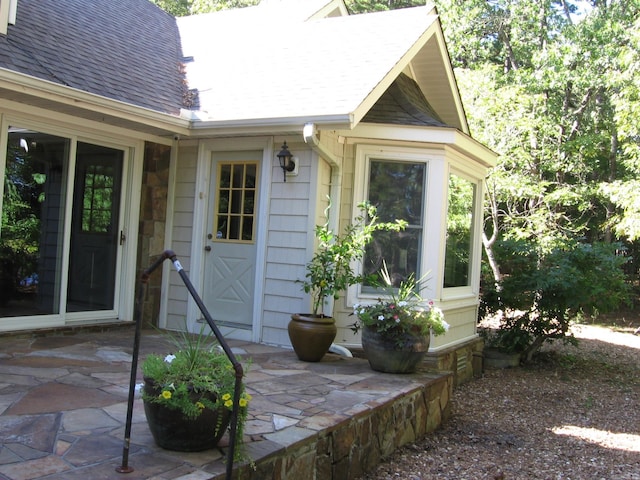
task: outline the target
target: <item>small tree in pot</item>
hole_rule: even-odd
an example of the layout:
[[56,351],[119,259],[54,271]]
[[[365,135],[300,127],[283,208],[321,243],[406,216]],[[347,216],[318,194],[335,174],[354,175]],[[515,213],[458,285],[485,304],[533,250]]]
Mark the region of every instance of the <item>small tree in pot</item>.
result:
[[[326,314],[325,306],[328,299],[336,300],[350,286],[365,281],[365,276],[353,271],[353,263],[362,259],[367,245],[372,239],[375,231],[384,230],[399,231],[405,228],[406,223],[403,219],[392,222],[378,222],[377,209],[366,201],[357,205],[360,212],[353,223],[347,226],[343,234],[339,235],[329,229],[328,223],[316,226],[315,234],[319,244],[310,262],[306,266],[305,280],[301,281],[303,290],[311,295],[312,307],[312,314],[294,314],[288,328],[289,336],[298,358],[305,361],[319,361],[328,350],[335,337],[337,330],[331,313]],[[325,212],[327,218],[329,206]]]

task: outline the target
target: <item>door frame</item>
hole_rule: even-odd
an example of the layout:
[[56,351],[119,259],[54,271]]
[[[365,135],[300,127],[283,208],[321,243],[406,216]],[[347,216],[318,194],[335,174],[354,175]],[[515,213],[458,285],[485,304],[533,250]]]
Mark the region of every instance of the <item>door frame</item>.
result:
[[[204,287],[204,268],[205,262],[204,249],[206,245],[206,229],[209,215],[210,196],[216,192],[209,192],[211,177],[216,173],[211,171],[212,157],[215,152],[259,150],[263,152],[259,167],[259,177],[256,218],[259,219],[256,229],[256,261],[254,277],[253,324],[250,330],[239,330],[221,326],[220,331],[228,338],[259,343],[262,338],[263,282],[259,280],[265,277],[266,241],[270,192],[272,167],[273,137],[258,137],[244,138],[231,138],[206,140],[199,143],[196,173],[196,188],[194,202],[194,217],[191,248],[191,280],[198,292],[202,292]],[[199,332],[201,324],[197,320],[202,317],[194,300],[190,297],[187,306],[187,327],[190,332],[195,333]]]
[[[133,138],[125,130],[100,124],[91,128],[94,122],[85,122],[84,128],[74,123],[72,118],[61,116],[52,123],[51,112],[43,111],[35,107],[25,106],[22,112],[18,113],[8,110],[0,113],[0,154],[3,159],[6,154],[8,133],[8,127],[13,125],[67,138],[71,141],[69,156],[69,166],[72,173],[75,169],[76,142],[86,142],[123,151],[122,189],[119,213],[119,228],[126,237],[125,243],[118,249],[114,293],[114,310],[50,314],[25,317],[8,317],[0,321],[0,331],[24,330],[84,324],[103,323],[107,321],[131,321],[133,317],[136,268],[138,223],[140,200],[140,189],[133,187],[142,183],[144,152],[144,140]],[[63,238],[65,250],[62,261],[62,267],[65,276],[60,285],[61,289],[67,289],[69,262],[68,256],[70,244],[72,202],[68,202],[65,208],[66,223]],[[74,180],[68,182],[66,194],[67,198],[73,198]],[[0,170],[0,174],[4,179],[4,161]],[[3,189],[3,184],[0,188],[0,195]]]

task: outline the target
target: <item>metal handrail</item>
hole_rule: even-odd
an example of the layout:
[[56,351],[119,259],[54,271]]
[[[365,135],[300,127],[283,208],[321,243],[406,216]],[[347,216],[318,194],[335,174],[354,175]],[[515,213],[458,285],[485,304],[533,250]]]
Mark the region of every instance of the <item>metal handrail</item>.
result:
[[122,473],[129,473],[134,470],[128,463],[134,398],[139,350],[142,309],[145,288],[152,272],[156,270],[166,259],[170,259],[188,290],[210,327],[223,350],[233,366],[236,378],[235,383],[232,412],[230,421],[229,444],[226,466],[226,478],[230,480],[232,477],[239,409],[239,403],[242,391],[242,379],[244,375],[242,366],[237,359],[212,318],[207,309],[184,270],[175,253],[171,250],[165,250],[157,260],[141,274],[141,287],[138,293],[134,315],[135,325],[136,325],[134,339],[128,401],[128,406],[126,419],[122,463],[115,471]]

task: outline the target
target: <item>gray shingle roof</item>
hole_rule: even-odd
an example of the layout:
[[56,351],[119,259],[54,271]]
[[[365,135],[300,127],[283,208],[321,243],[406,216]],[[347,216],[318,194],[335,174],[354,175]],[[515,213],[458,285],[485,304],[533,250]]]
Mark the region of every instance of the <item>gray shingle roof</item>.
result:
[[[416,125],[447,125],[464,130],[464,120],[448,59],[443,57],[438,38],[439,27],[436,10],[428,6],[359,15],[322,17],[343,13],[339,2],[327,0],[272,0],[259,6],[174,19],[147,0],[19,0],[16,25],[9,27],[7,36],[0,35],[0,67],[162,113],[180,116],[182,107],[194,110],[193,115],[183,115],[182,121],[189,119],[202,128],[235,125],[294,125],[312,122],[339,128],[352,128],[366,116],[367,121]],[[410,67],[414,80],[393,80]],[[116,124],[121,120],[117,112],[110,121]]]
[[19,0],[16,24],[9,27],[7,36],[0,36],[0,66],[18,72],[99,95],[161,112],[177,114],[182,105],[184,88],[181,66],[182,58],[179,35],[174,18],[164,12],[147,0]]
[[363,122],[423,126],[446,126],[431,107],[416,82],[405,74],[400,74],[389,88],[363,118]]

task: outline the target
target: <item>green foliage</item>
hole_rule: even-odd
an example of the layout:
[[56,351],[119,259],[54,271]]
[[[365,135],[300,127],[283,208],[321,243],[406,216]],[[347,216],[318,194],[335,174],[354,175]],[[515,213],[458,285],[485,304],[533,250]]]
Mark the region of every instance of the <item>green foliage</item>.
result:
[[37,214],[40,210],[44,195],[42,186],[46,180],[46,175],[37,170],[43,167],[22,149],[10,144],[7,153],[7,160],[4,181],[4,192],[2,206],[0,234],[0,283],[3,293],[0,304],[6,302],[16,293],[20,280],[26,276],[37,272],[41,224],[40,220]]
[[351,327],[352,331],[357,334],[362,327],[371,328],[390,340],[400,344],[406,334],[425,336],[432,334],[436,336],[444,334],[449,328],[442,311],[434,305],[432,301],[425,300],[418,293],[425,278],[416,281],[413,274],[406,280],[401,282],[399,287],[395,288],[385,265],[380,273],[384,283],[377,285],[384,291],[384,298],[379,298],[375,304],[365,305],[355,304],[353,314],[359,318]]
[[240,8],[248,6],[257,5],[260,0],[149,0],[165,11],[177,17],[205,13],[233,8]]
[[[366,246],[371,240],[374,232],[384,230],[398,231],[405,228],[406,222],[399,220],[392,222],[379,222],[376,213],[376,208],[368,203],[363,202],[358,205],[360,213],[355,219],[354,223],[348,225],[342,235],[335,234],[328,226],[328,221],[323,225],[316,226],[315,233],[318,244],[312,259],[307,265],[305,279],[302,283],[303,290],[312,296],[312,311],[314,315],[324,314],[324,303],[327,298],[338,299],[340,294],[350,286],[364,281],[364,276],[353,271],[353,263],[362,259]],[[325,212],[328,219],[329,206]]]
[[556,340],[574,341],[569,329],[572,322],[582,316],[612,311],[629,300],[630,288],[626,282],[622,266],[628,259],[620,253],[620,245],[600,243],[589,244],[568,242],[549,248],[540,248],[528,241],[506,241],[497,246],[498,254],[505,259],[505,273],[501,282],[494,284],[492,280],[485,279],[486,294],[483,293],[483,314],[501,314],[501,325],[495,337],[490,338],[491,344],[504,350],[522,352],[524,360],[530,360],[544,342]]
[[[204,324],[199,335],[192,335],[184,330],[175,335],[167,333],[175,348],[174,353],[166,355],[150,354],[144,360],[142,370],[144,378],[160,389],[160,395],[152,394],[143,389],[142,397],[144,401],[159,404],[171,409],[180,411],[187,418],[197,418],[206,407],[215,410],[222,408],[232,410],[236,379],[236,372],[231,362],[223,351],[219,350],[216,343],[211,341],[211,334],[204,335]],[[245,392],[242,386],[237,427],[237,441],[239,446],[242,438],[251,396]]]
[[376,0],[345,0],[345,4],[349,12],[353,14],[372,12],[419,6],[425,6],[425,0],[382,0],[384,1]]

